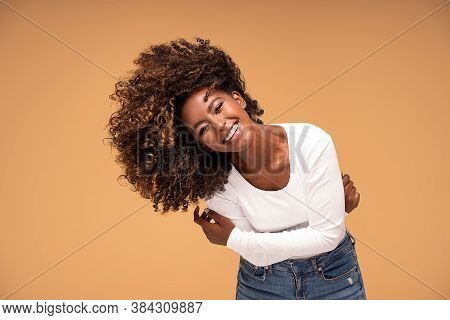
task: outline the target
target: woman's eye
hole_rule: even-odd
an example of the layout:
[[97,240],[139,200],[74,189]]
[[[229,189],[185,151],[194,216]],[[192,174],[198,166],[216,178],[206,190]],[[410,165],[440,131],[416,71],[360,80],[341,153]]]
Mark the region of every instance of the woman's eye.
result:
[[199,132],[199,135],[202,136],[204,131],[206,131],[204,129],[208,126],[205,126],[201,128]]
[[223,103],[224,102],[222,102],[218,104],[215,109],[215,111],[217,114],[219,110],[220,112],[221,107]]
[[[215,113],[218,113],[221,109],[223,102],[219,103],[215,108]],[[205,126],[201,128],[199,132],[199,134],[201,137],[207,128],[207,126]]]

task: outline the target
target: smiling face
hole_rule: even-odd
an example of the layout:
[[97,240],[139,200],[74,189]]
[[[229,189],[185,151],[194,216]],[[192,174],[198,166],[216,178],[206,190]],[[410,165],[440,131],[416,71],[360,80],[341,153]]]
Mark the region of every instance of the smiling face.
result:
[[258,125],[252,121],[245,110],[246,105],[245,101],[238,92],[234,91],[230,95],[220,90],[212,90],[205,102],[205,95],[208,88],[201,88],[189,96],[182,107],[180,114],[181,119],[187,129],[195,138],[202,145],[219,152],[239,152],[247,148],[251,137],[250,132]]

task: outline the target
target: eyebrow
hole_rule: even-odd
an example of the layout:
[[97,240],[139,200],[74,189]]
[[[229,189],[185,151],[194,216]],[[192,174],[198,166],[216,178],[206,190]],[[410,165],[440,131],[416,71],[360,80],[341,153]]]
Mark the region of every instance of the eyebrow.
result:
[[[220,99],[218,98],[222,98],[220,96],[216,96],[209,104],[207,110],[208,114],[209,113],[215,100]],[[197,128],[203,120],[199,120],[194,126],[194,130],[198,129]]]

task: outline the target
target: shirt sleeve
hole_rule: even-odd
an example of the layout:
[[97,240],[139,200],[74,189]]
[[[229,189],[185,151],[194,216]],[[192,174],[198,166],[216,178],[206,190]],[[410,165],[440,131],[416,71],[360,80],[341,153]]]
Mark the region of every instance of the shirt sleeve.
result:
[[[228,190],[226,192],[217,194],[211,199],[206,201],[207,207],[216,212],[231,220],[235,227],[229,237],[227,244],[227,248],[232,249],[230,242],[233,238],[232,234],[241,231],[256,233],[259,233],[251,224],[242,209],[235,194],[232,191]],[[243,258],[257,266],[266,266],[286,259],[284,254],[279,254],[272,252],[258,253],[246,252],[240,254]]]
[[[258,264],[248,260],[256,265],[262,266],[261,262],[266,262],[274,260],[281,261],[294,256],[303,256],[308,257],[333,250],[345,236],[345,204],[343,183],[335,147],[331,136],[319,128],[323,134],[305,156],[307,165],[305,172],[307,188],[308,214],[309,225],[304,228],[273,233],[257,233],[253,231],[246,231],[235,228],[231,233],[227,243],[227,247],[240,254],[245,258],[247,256],[254,259]],[[267,258],[256,258],[256,255],[268,255]]]

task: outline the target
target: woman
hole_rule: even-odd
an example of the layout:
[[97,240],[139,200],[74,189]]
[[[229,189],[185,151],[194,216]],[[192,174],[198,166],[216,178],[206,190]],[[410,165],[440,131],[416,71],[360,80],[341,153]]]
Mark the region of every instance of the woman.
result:
[[191,203],[197,204],[199,199],[205,199],[209,208],[200,217],[198,205],[194,212],[194,221],[199,224],[212,243],[224,245],[241,254],[236,299],[365,299],[365,291],[353,241],[345,226],[345,204],[349,204],[348,213],[359,204],[359,194],[348,176],[342,176],[331,136],[321,128],[309,123],[289,123],[265,125],[260,118],[264,111],[247,92],[238,67],[224,51],[197,37],[197,43],[192,44],[181,38],[166,44],[153,45],[142,52],[134,62],[138,67],[128,79],[119,81],[111,98],[120,103],[120,108],[109,119],[111,145],[119,151],[116,160],[125,168],[124,176],[144,198],[153,199],[155,211],[159,211],[159,204],[163,205],[163,214],[169,211],[186,210]]

